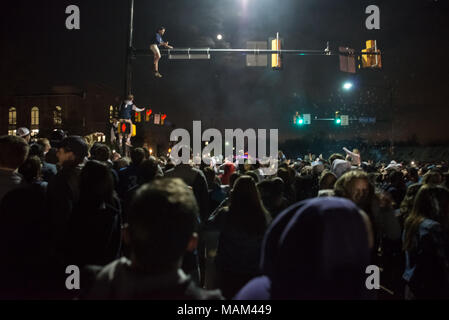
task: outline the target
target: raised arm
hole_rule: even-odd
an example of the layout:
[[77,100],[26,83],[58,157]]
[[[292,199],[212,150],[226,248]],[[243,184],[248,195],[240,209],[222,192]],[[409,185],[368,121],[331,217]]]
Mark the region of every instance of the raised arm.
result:
[[139,108],[135,105],[133,105],[133,110],[137,112],[141,112],[145,110],[145,108]]
[[343,149],[346,153],[347,154],[351,156],[352,157],[358,157],[356,158],[361,157],[357,154],[352,152],[345,147],[343,147]]
[[344,146],[343,150],[347,153],[346,154],[350,156],[353,164],[360,165],[361,163],[361,159],[360,154],[352,152],[346,148]]

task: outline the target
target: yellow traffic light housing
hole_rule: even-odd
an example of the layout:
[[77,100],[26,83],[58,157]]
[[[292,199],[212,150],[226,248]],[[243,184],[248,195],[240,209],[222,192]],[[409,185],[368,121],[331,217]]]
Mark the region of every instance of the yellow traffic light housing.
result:
[[141,116],[140,112],[135,112],[135,121],[136,123],[140,123],[141,121]]
[[[271,65],[271,66],[273,69],[277,70],[281,69],[282,65],[282,58],[280,53],[274,53],[276,54],[272,54]],[[281,45],[282,41],[279,37],[279,33],[278,32],[275,39],[271,39],[271,50],[280,51],[281,49]]]
[[[375,40],[367,40],[366,43],[366,49],[362,49],[361,62],[361,67],[364,68],[375,68],[379,69],[382,68],[381,57],[381,52],[377,47],[377,41]],[[375,54],[362,54],[364,53],[377,53]]]

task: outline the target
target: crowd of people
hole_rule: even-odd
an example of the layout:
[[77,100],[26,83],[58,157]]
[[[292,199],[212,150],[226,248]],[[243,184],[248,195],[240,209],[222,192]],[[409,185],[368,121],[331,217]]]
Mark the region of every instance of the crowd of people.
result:
[[[82,137],[61,135],[50,139],[41,138],[30,144],[29,131],[17,136],[0,136],[0,243],[3,260],[0,266],[0,299],[239,299],[411,299],[449,298],[449,166],[445,163],[376,163],[365,161],[358,151],[345,149],[328,157],[309,155],[289,161],[280,151],[276,173],[267,176],[258,161],[251,164],[244,160],[211,165],[175,164],[170,157],[154,157],[144,148],[132,148],[129,158],[112,153],[108,145],[101,143],[88,144]],[[79,291],[66,288],[66,267],[75,265],[80,269],[81,285]],[[372,264],[380,268],[380,289],[372,290],[366,286],[366,268]]]

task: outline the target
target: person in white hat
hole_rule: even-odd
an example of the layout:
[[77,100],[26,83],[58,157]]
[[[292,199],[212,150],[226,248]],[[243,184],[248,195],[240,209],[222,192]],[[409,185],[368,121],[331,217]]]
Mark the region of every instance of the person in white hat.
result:
[[19,136],[23,138],[28,143],[30,143],[31,136],[30,135],[30,131],[29,129],[25,127],[22,127],[17,130],[17,136]]

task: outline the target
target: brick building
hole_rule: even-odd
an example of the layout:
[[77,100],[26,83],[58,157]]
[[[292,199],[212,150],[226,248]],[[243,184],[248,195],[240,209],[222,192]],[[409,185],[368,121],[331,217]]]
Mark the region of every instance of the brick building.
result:
[[54,129],[62,129],[66,131],[70,134],[75,134],[84,136],[96,132],[106,132],[109,120],[120,103],[120,97],[112,94],[105,89],[99,86],[92,86],[83,90],[78,88],[66,86],[53,87],[50,92],[33,94],[21,94],[13,95],[1,98],[0,105],[0,134],[14,134],[19,127],[27,127],[35,134],[46,136]]
[[[122,99],[119,95],[113,93],[105,87],[94,85],[81,89],[70,86],[55,86],[49,92],[33,94],[17,94],[0,98],[0,135],[7,134],[14,135],[19,127],[28,127],[35,136],[48,137],[54,129],[61,129],[68,132],[68,134],[86,136],[98,132],[105,133],[106,141],[110,141],[110,122],[113,117],[117,117],[117,111]],[[168,125],[155,125],[153,121],[145,121],[143,114],[141,121],[136,123],[137,127],[137,135],[133,140],[133,146],[144,146],[152,150],[152,154],[165,155],[169,147],[169,138],[172,127]]]

